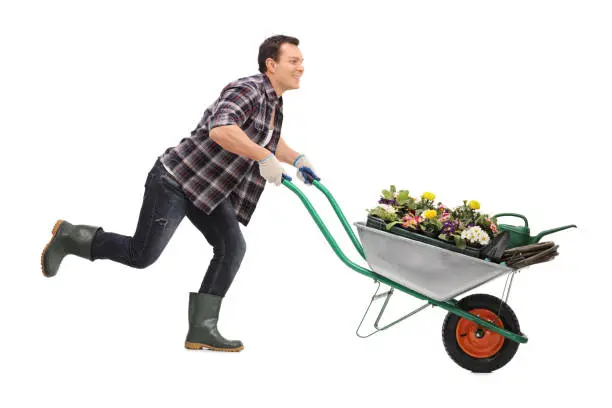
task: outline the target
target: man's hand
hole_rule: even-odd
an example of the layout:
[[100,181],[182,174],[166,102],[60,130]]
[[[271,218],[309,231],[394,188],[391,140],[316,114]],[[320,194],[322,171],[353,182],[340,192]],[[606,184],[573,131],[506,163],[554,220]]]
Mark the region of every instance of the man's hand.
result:
[[285,172],[281,164],[272,153],[263,160],[258,161],[260,175],[265,178],[267,182],[272,183],[278,186],[282,183],[282,174]]
[[305,155],[301,154],[296,159],[292,165],[298,169],[296,175],[301,181],[308,185],[313,184],[303,175],[306,173],[316,180],[320,180],[320,178],[315,174],[315,170],[311,163]]

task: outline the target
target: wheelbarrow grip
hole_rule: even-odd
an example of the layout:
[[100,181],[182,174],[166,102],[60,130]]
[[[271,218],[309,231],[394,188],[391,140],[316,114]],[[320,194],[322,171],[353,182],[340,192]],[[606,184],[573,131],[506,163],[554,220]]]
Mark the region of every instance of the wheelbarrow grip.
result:
[[[320,181],[320,177],[316,176],[309,167],[301,167],[305,179],[310,185],[315,180]],[[292,178],[284,173],[282,173],[282,178],[285,180],[292,181]]]
[[301,171],[307,184],[312,184],[313,180],[320,181],[320,177],[316,176],[314,172],[308,167],[301,167],[300,166],[299,171]]

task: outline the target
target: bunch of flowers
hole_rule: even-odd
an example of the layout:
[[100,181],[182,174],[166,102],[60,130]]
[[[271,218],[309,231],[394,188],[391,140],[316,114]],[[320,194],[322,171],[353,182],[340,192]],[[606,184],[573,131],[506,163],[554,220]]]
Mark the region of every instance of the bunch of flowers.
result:
[[423,211],[422,215],[424,219],[420,225],[421,230],[426,234],[430,236],[438,236],[442,228],[442,224],[438,218],[438,211],[434,209],[428,209]]
[[393,205],[382,203],[375,208],[370,210],[367,210],[370,214],[389,222],[397,221],[397,210]]
[[420,200],[416,205],[416,209],[421,211],[434,210],[436,209],[434,202],[435,196],[436,195],[430,192],[426,192],[421,195],[421,199]]
[[[412,211],[402,217],[401,225],[405,227],[410,229],[417,230],[420,228],[420,224],[423,222],[424,218],[420,215],[416,215],[414,211]],[[387,227],[388,230],[395,224],[391,222]]]
[[488,234],[478,226],[473,226],[465,229],[461,232],[461,238],[465,240],[470,243],[477,244],[484,246],[488,245],[490,238]]
[[450,240],[454,238],[455,234],[459,227],[459,221],[455,220],[448,219],[443,222],[442,221],[441,238],[445,240]]
[[382,194],[377,207],[365,210],[371,215],[375,216],[385,221],[387,231],[396,225],[403,228],[454,243],[461,248],[465,248],[468,244],[474,246],[486,246],[494,236],[498,234],[499,230],[495,221],[486,214],[479,213],[480,203],[475,200],[463,200],[463,204],[453,209],[444,205],[440,202],[435,203],[435,194],[428,192],[423,193],[418,200],[410,196],[408,190],[401,190],[397,191],[395,186],[391,185],[389,189],[382,190]]

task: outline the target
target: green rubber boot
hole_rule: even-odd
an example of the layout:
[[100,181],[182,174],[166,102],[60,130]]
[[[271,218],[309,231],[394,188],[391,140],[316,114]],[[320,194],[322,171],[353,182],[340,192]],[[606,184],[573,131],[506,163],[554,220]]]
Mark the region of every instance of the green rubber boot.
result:
[[42,272],[44,276],[49,277],[55,276],[64,257],[69,254],[73,254],[91,261],[91,249],[96,232],[100,229],[100,227],[85,225],[73,225],[66,221],[58,220],[52,230],[52,237],[43,250],[41,257],[41,262]]
[[236,352],[241,351],[244,347],[241,341],[237,340],[227,340],[220,334],[217,328],[218,317],[223,297],[211,294],[190,292],[189,301],[189,329],[185,343],[185,348],[195,350],[206,348],[212,350],[217,351]]

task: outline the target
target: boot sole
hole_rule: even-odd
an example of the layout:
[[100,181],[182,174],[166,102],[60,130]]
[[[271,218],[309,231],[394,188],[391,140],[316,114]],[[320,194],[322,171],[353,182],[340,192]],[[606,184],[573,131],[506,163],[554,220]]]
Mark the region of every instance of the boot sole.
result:
[[51,238],[44,248],[42,253],[41,256],[41,268],[43,276],[48,277],[50,277],[46,274],[44,266],[44,257],[47,250],[50,245],[55,237],[60,227],[60,225],[65,221],[61,219],[57,221],[52,229],[52,236]]
[[209,349],[214,351],[233,352],[238,352],[244,349],[244,346],[237,347],[235,348],[220,348],[211,346],[206,344],[200,343],[189,342],[185,342],[185,348],[188,349],[195,350],[199,350],[204,348]]

